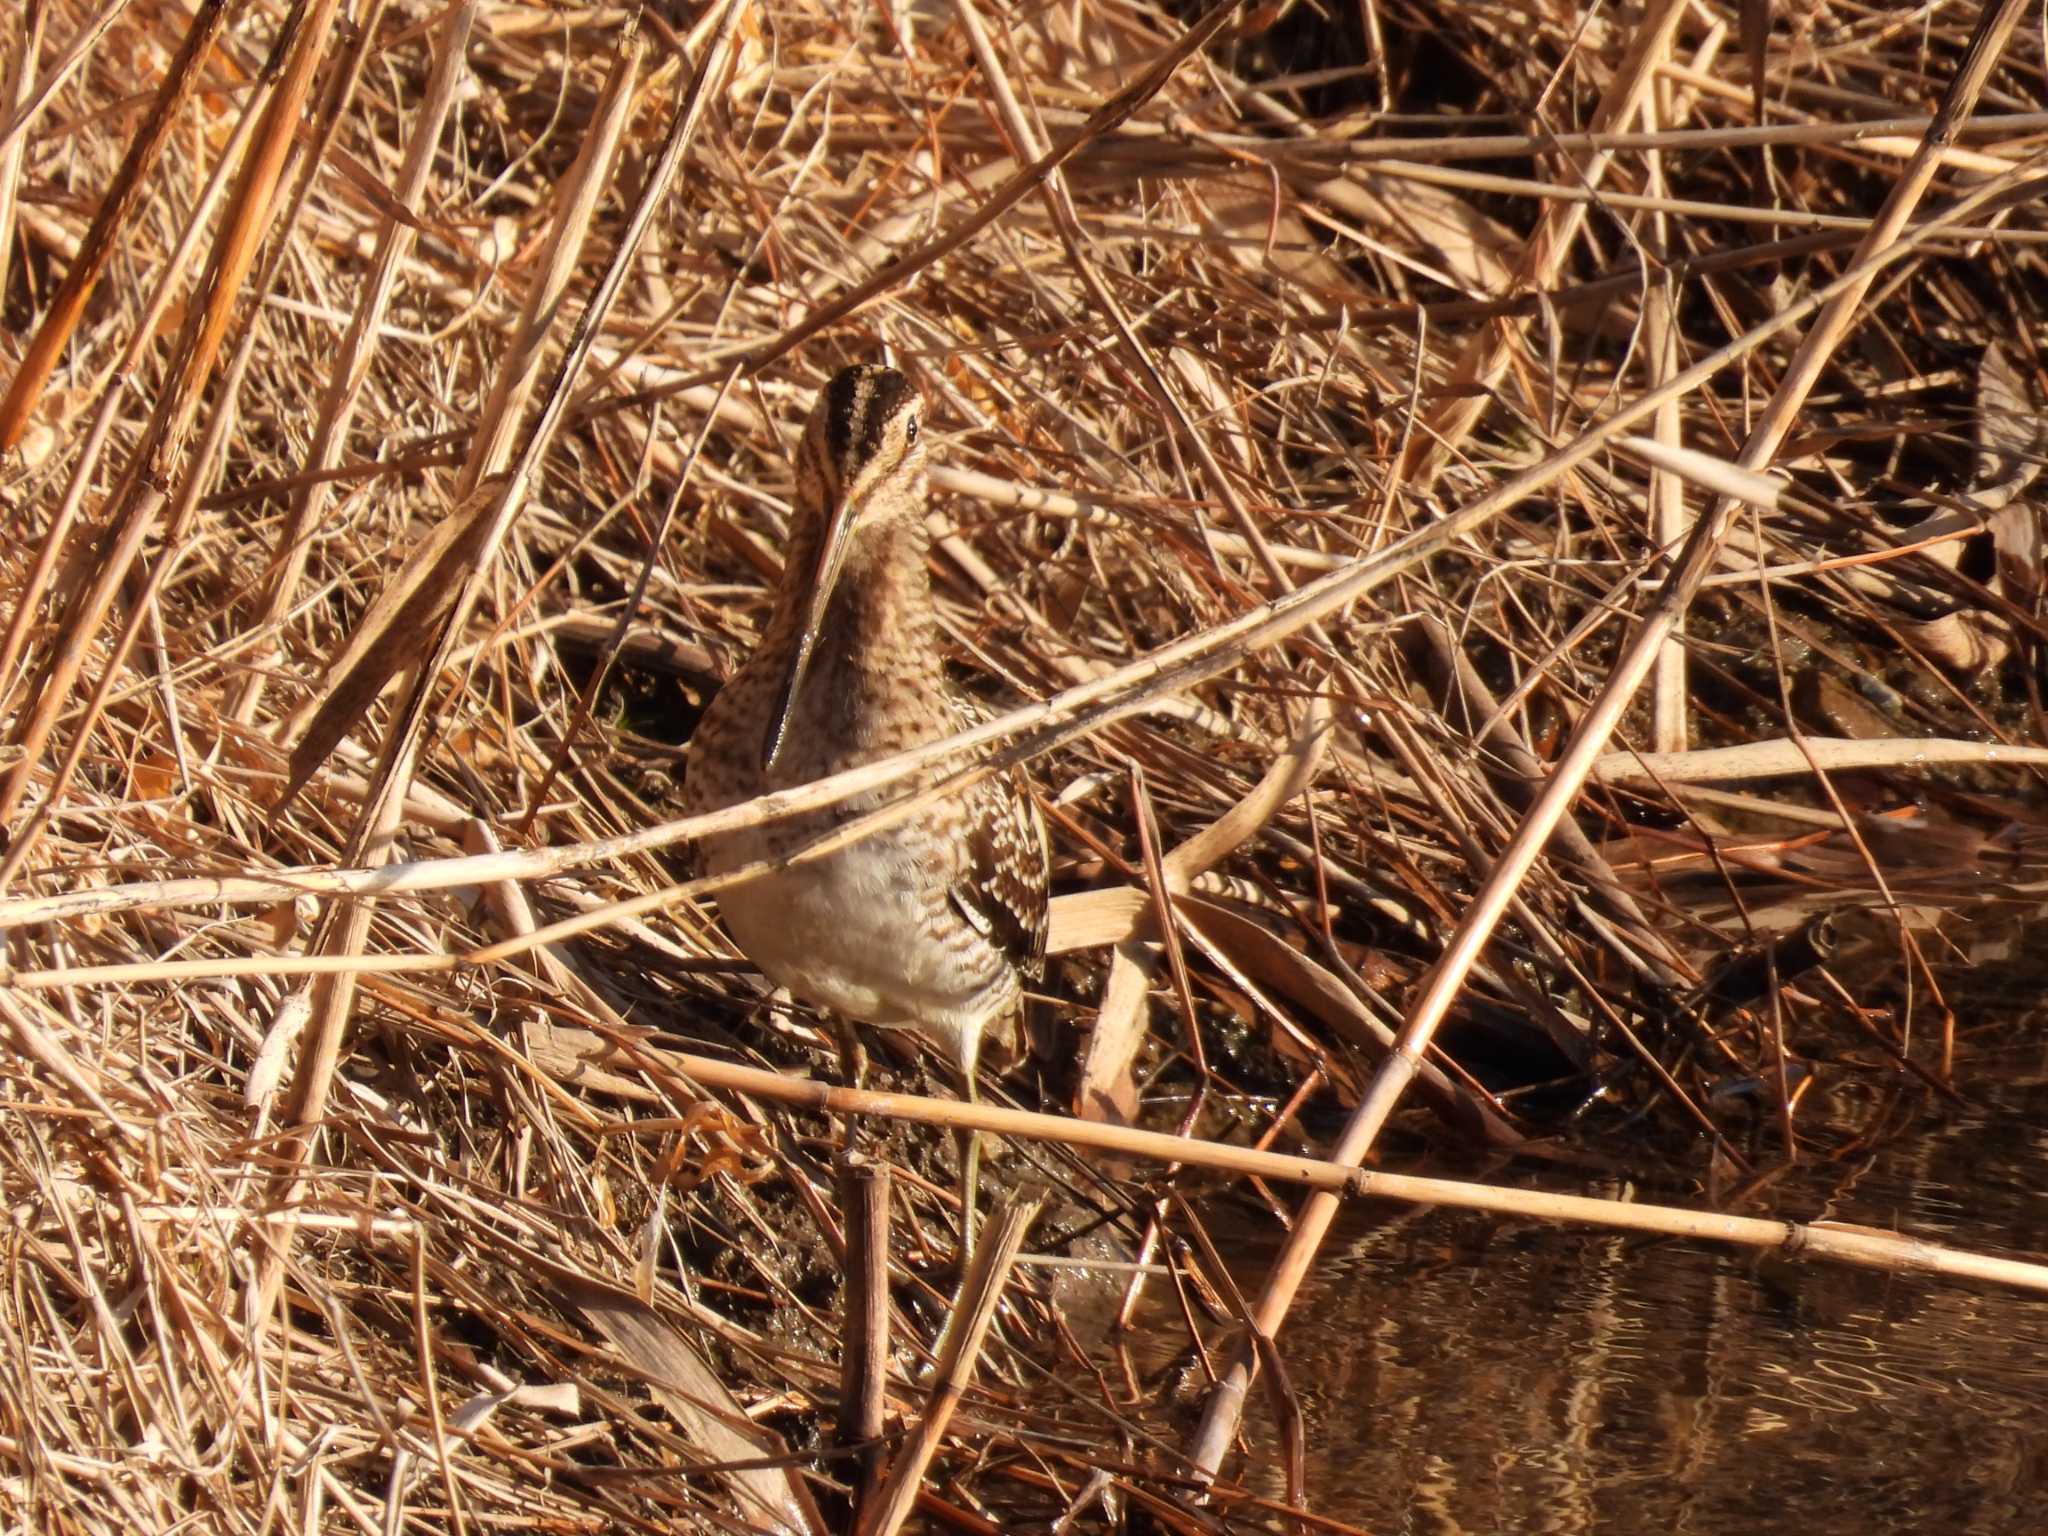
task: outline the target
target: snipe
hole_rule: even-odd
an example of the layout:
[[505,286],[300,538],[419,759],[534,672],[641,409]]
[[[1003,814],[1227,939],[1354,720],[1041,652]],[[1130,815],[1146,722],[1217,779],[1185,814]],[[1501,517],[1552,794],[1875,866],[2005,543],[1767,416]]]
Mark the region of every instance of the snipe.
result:
[[[972,704],[947,678],[928,564],[926,452],[922,398],[901,372],[858,365],[837,373],[817,399],[796,455],[796,502],[778,600],[756,650],[708,708],[689,746],[685,798],[692,813],[709,811],[855,767],[953,734],[974,720]],[[971,1101],[985,1044],[1014,1055],[1025,983],[1041,974],[1046,932],[1048,860],[1044,826],[1022,772],[999,776],[822,858],[774,871],[719,893],[729,935],[771,981],[847,1023],[912,1028],[959,1066]],[[705,841],[700,859],[709,874],[789,856],[834,827],[938,780],[950,764],[814,813]],[[963,1232],[973,1230],[977,1143],[970,1136],[963,1151]]]

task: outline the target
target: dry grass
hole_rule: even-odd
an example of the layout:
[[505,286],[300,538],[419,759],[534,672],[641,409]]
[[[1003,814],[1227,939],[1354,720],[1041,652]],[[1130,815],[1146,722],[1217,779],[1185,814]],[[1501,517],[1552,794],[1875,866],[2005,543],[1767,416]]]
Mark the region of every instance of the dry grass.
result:
[[[0,1177],[11,1219],[0,1307],[0,1510],[33,1530],[729,1530],[839,1523],[860,1464],[830,1456],[844,1245],[831,1164],[852,1123],[694,1087],[681,1048],[796,1069],[828,1062],[810,1017],[776,1012],[718,935],[673,808],[682,740],[761,620],[789,504],[791,432],[834,368],[888,350],[931,401],[945,620],[1007,751],[1031,756],[1056,829],[1061,1047],[1017,1094],[1222,1140],[1301,1147],[1304,1107],[1392,1102],[1406,1078],[1375,1075],[1438,960],[1442,1016],[1404,1129],[1495,1146],[1569,1129],[1729,1201],[1788,1156],[1846,1155],[1955,1082],[1970,1029],[1943,1006],[1940,969],[2038,897],[2040,544],[2025,486],[2038,462],[2042,34],[1961,9],[1779,8],[1748,38],[1733,4],[1280,6],[1175,18],[1105,0],[1011,13],[981,6],[597,9],[389,0],[32,0],[0,17],[1,640],[6,727]],[[1187,1529],[1182,1421],[1101,1375],[1072,1301],[1027,1264],[927,1480],[924,1506],[1090,1530],[1144,1518]],[[893,1436],[922,1415],[915,1383],[939,1346],[954,1218],[940,1138],[867,1121],[864,1150],[895,1165]],[[1039,1152],[1063,1196],[1029,1243],[1055,1249],[1092,1220],[1199,1291],[1233,1294],[1180,1193]],[[1283,1519],[1224,1485],[1217,1496],[1247,1530]],[[1553,836],[1535,792],[1587,788]],[[1667,451],[1736,463],[1747,443],[1772,486]],[[1813,1108],[1815,1075],[1873,1091]],[[1953,148],[1920,152],[1936,111],[1954,114]],[[1977,95],[1946,100],[1982,35]]]

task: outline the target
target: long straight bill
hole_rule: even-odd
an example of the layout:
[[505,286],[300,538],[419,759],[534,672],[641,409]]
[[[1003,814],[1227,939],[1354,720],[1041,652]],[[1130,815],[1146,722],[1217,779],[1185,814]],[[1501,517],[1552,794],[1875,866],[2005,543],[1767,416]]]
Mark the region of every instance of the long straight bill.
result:
[[792,710],[804,684],[827,613],[833,589],[841,571],[850,540],[852,508],[843,491],[833,498],[809,581],[809,600],[793,661],[774,703],[763,745],[762,766],[764,773],[774,769],[786,741]]

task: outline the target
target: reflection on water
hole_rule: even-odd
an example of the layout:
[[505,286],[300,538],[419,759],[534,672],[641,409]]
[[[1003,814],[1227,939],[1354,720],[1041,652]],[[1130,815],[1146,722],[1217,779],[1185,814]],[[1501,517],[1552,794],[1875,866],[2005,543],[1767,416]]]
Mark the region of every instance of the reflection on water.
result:
[[[1999,1533],[2048,1530],[2048,1297],[1436,1209],[1372,1226],[1367,1215],[1334,1235],[1281,1340],[1305,1422],[1309,1508],[1374,1532],[1886,1532],[1910,1528]],[[1774,1191],[1774,1212],[1905,1230],[1984,1250],[2039,1257],[2048,1244],[2048,1091],[2035,1050],[2030,1081],[2015,1084],[2010,1060],[1995,1106],[1930,1124],[1854,1164],[1799,1168]],[[1262,1494],[1285,1495],[1271,1406],[1260,1400],[1246,1422],[1252,1456],[1230,1470]],[[1259,1284],[1271,1244],[1242,1235],[1230,1259],[1247,1288]],[[1988,1081],[2002,1064],[1980,1062],[1966,1081]]]

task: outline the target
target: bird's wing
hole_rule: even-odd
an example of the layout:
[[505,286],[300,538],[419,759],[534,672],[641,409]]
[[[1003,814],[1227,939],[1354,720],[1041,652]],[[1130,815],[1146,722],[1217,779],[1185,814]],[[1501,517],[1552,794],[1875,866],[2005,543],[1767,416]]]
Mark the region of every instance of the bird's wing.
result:
[[1043,975],[1048,919],[1048,844],[1043,818],[1022,771],[1008,777],[992,778],[973,792],[979,801],[967,818],[965,871],[950,891],[953,901],[969,922],[996,946],[1028,982]]

